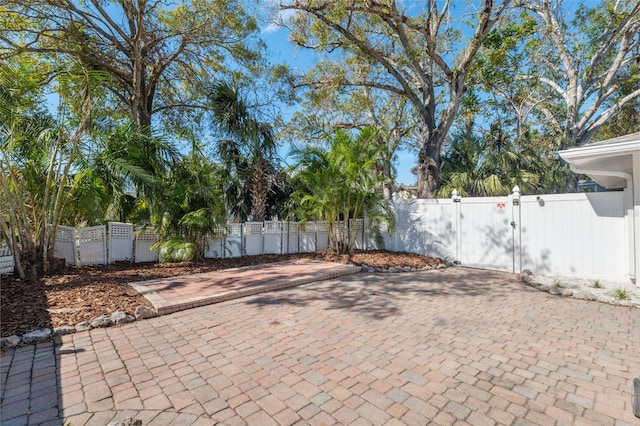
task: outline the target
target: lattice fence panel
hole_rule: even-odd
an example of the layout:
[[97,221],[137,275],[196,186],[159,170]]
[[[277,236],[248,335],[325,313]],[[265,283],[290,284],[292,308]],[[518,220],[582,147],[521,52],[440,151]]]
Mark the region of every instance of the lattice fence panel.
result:
[[299,250],[301,253],[316,252],[316,222],[306,222],[299,227]]
[[325,221],[319,221],[316,223],[317,227],[317,231],[316,235],[317,239],[316,244],[317,251],[323,251],[328,249],[329,243],[329,237],[327,225]]
[[106,226],[101,225],[97,226],[82,228],[78,228],[79,252],[79,265],[98,264],[107,264],[106,235]]
[[262,242],[263,222],[246,222],[245,225],[245,255],[258,255],[262,254]]
[[282,222],[274,221],[264,221],[263,240],[263,253],[268,254],[281,254],[283,251],[283,241],[284,225]]
[[355,236],[354,248],[359,249],[365,249],[364,226],[364,221],[361,219],[355,219],[357,220],[350,219],[350,226],[349,231],[353,237]]
[[9,247],[2,245],[0,248],[0,275],[12,274],[14,270],[14,259]]
[[298,224],[295,222],[284,222],[285,230],[285,234],[286,248],[285,246],[286,253],[299,253],[299,243]]
[[227,224],[227,231],[225,241],[225,257],[241,257],[243,254],[243,224],[237,223]]
[[116,261],[131,261],[133,257],[133,225],[131,224],[115,222],[108,222],[108,228],[109,252],[108,250],[109,263],[112,263]]
[[158,254],[157,249],[151,249],[152,245],[159,240],[158,234],[151,228],[146,228],[135,233],[134,256],[134,262],[138,263],[158,261]]
[[64,258],[66,264],[75,265],[79,263],[77,258],[78,254],[77,247],[76,228],[68,226],[59,226],[56,235],[56,240],[54,246],[54,256],[60,258]]
[[207,258],[221,258],[225,257],[224,248],[225,250],[225,241],[226,227],[218,226],[214,231],[214,236],[212,237],[210,236],[206,238],[206,244],[204,256]]
[[391,250],[393,247],[393,240],[391,235],[389,235],[389,223],[383,222],[378,225],[378,227],[381,239],[380,243],[376,242],[375,235],[370,231],[365,231],[366,243],[367,249],[386,249]]

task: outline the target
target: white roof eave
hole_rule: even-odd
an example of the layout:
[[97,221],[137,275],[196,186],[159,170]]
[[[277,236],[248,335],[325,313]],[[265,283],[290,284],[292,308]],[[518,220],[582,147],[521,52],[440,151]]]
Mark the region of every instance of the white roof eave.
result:
[[559,155],[569,163],[574,159],[582,159],[602,157],[608,157],[624,155],[629,155],[635,153],[640,152],[640,139],[636,141],[622,142],[614,144],[597,144],[567,149],[568,150],[559,151]]
[[[629,158],[636,153],[640,153],[640,138],[636,140],[629,140],[612,143],[602,142],[560,151],[559,154],[563,159],[569,163],[572,170],[577,173],[585,174],[601,185],[607,188],[622,188],[627,186],[627,182],[633,179],[633,169],[628,166],[632,164]],[[619,160],[614,158],[619,156]]]

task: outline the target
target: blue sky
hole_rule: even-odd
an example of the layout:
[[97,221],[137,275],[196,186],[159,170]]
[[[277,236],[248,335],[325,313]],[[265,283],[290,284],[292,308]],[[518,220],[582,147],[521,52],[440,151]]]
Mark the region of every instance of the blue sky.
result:
[[[315,61],[315,53],[308,49],[302,49],[292,43],[288,39],[289,33],[287,29],[274,23],[274,18],[271,23],[267,19],[262,25],[261,35],[268,47],[271,57],[268,59],[273,63],[287,63],[293,70],[305,71],[309,69]],[[401,184],[411,185],[415,183],[417,177],[410,172],[411,168],[415,167],[416,163],[417,154],[412,152],[405,151],[401,151],[397,153],[398,160],[395,165],[397,170],[396,183]],[[283,115],[286,117],[295,111],[295,107],[291,109],[283,110]],[[290,148],[288,145],[282,148],[281,156],[285,157]],[[290,12],[281,12],[278,17],[286,20]]]

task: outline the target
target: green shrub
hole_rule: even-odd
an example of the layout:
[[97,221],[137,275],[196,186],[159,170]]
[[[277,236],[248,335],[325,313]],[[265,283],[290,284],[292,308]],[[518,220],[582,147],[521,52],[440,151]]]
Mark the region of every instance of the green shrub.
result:
[[191,260],[195,257],[196,251],[196,243],[176,238],[170,238],[165,240],[159,241],[153,245],[153,248],[157,248],[160,262],[164,263],[175,262],[182,262]]

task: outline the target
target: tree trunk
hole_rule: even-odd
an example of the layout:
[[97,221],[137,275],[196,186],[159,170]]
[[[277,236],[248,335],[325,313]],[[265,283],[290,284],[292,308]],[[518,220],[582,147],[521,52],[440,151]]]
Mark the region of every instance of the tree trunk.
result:
[[418,163],[417,167],[418,173],[418,177],[417,198],[431,198],[434,190],[438,187],[439,181],[440,155],[439,145],[436,136],[433,132],[423,132],[423,144],[418,156]]
[[153,103],[153,96],[141,93],[133,95],[132,100],[129,105],[129,106],[133,120],[139,129],[150,129],[151,123]]
[[252,179],[250,187],[250,191],[252,204],[251,214],[252,212],[252,220],[258,222],[262,222],[265,220],[267,208],[267,198],[270,187],[265,170],[265,159],[259,158],[253,168]]
[[394,181],[392,173],[391,164],[389,160],[385,155],[383,158],[383,176],[386,178],[386,182],[382,185],[383,197],[386,200],[390,200],[392,197],[393,189],[394,185]]

